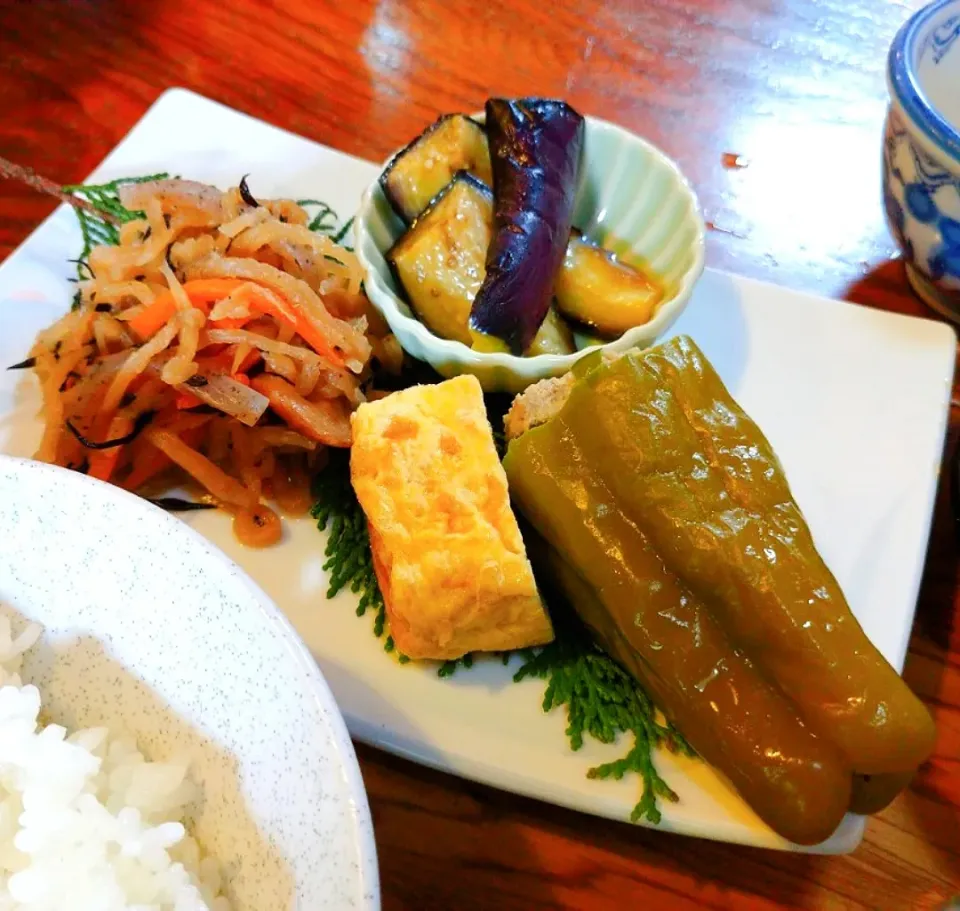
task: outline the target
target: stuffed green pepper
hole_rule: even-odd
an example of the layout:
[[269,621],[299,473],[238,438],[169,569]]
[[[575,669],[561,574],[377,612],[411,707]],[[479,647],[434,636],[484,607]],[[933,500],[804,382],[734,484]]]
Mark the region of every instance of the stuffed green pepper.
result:
[[[818,841],[832,832],[850,801],[854,773],[902,782],[932,751],[934,730],[929,714],[864,634],[818,552],[770,444],[728,393],[716,373],[690,339],[681,337],[650,350],[588,365],[573,375],[534,387],[516,401],[507,422],[511,439],[505,465],[516,504],[566,567],[568,598],[604,646],[647,687],[701,755],[723,772],[770,827],[796,842]],[[858,778],[854,805],[870,803]]]

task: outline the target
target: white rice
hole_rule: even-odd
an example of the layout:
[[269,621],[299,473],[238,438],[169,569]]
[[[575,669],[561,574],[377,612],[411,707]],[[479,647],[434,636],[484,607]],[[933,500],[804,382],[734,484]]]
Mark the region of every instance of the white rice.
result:
[[184,764],[148,761],[129,740],[111,735],[105,727],[69,733],[59,725],[40,726],[41,696],[36,686],[22,684],[19,674],[23,654],[39,639],[41,628],[33,623],[13,637],[9,619],[0,613],[0,911],[230,911],[229,901],[220,895],[220,876],[216,861],[202,856],[196,841],[187,834],[182,821],[183,807],[196,795]]

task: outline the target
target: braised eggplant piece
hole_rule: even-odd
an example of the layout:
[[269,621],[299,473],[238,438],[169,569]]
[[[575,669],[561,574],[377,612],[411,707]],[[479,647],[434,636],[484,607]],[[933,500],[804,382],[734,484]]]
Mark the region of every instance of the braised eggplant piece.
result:
[[620,261],[612,252],[590,242],[576,231],[571,236],[554,288],[556,305],[563,315],[577,322],[593,328],[604,336],[618,336],[633,327],[645,324],[652,318],[664,295],[661,285],[642,272]]
[[466,171],[475,175],[488,186],[492,185],[491,161],[486,135],[481,125],[461,113],[441,117],[394,157],[380,177],[381,187],[391,204],[400,216],[409,222],[417,218],[450,182],[458,171]]
[[[459,172],[449,186],[442,192],[388,253],[386,257],[418,318],[436,335],[459,341],[486,351],[504,351],[507,347],[499,339],[472,333],[468,326],[471,305],[485,275],[484,261],[492,234],[493,218],[493,198],[490,189],[465,172]],[[547,353],[567,354],[574,350],[570,330],[555,312],[551,311],[538,332],[527,354]]]
[[493,98],[486,102],[486,123],[493,173],[494,201],[494,231],[486,259],[486,276],[475,298],[470,317],[471,329],[503,340],[517,354],[530,347],[550,308],[554,283],[568,243],[583,148],[584,119],[564,102],[544,99],[505,100]]
[[484,262],[492,234],[493,196],[489,188],[465,172],[460,172],[387,253],[386,257],[418,318],[436,335],[471,345],[472,339],[467,325],[471,306],[484,277]]

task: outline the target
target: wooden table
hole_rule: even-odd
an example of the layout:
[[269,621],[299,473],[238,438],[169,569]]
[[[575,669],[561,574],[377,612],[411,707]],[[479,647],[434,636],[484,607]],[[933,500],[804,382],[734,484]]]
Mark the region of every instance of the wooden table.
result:
[[[908,292],[882,219],[879,188],[886,50],[898,26],[918,4],[884,0],[611,0],[551,3],[534,0],[358,0],[348,3],[199,0],[4,3],[0,7],[0,152],[65,183],[83,179],[166,86],[181,85],[326,144],[378,161],[441,111],[476,109],[490,93],[560,95],[585,112],[614,120],[646,136],[677,158],[698,189],[710,227],[709,264],[882,308],[931,315]],[[935,711],[941,739],[934,758],[907,794],[868,826],[865,844],[850,858],[793,856],[695,841],[590,818],[434,773],[361,746],[359,753],[374,812],[385,909],[679,909],[726,908],[933,909],[960,889],[960,626],[956,625],[957,553],[946,500],[942,495],[905,677]],[[9,252],[53,207],[52,201],[0,182],[0,257]]]

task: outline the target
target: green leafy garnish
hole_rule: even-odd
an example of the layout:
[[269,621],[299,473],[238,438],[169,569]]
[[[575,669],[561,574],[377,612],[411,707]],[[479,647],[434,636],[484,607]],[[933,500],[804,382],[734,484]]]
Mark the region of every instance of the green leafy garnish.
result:
[[325,202],[313,199],[296,200],[298,205],[308,210],[316,208],[317,210],[312,216],[308,226],[309,230],[331,236],[336,232],[339,221],[336,211]]
[[[64,191],[84,199],[100,210],[113,216],[123,224],[144,216],[144,212],[128,210],[119,200],[119,188],[124,185],[164,179],[170,176],[164,172],[140,177],[124,178],[97,185],[87,184],[63,186]],[[78,281],[84,281],[93,277],[88,264],[88,257],[93,248],[100,245],[115,245],[119,243],[119,230],[117,226],[84,209],[75,207],[74,211],[78,220],[84,244],[80,254],[75,260]],[[73,303],[73,310],[80,306],[80,294],[78,290]]]
[[326,235],[335,243],[352,252],[353,248],[342,243],[344,238],[354,223],[355,217],[351,217],[339,227],[339,219],[335,210],[326,203],[315,199],[297,200],[297,204],[308,210],[318,209],[313,215],[308,225],[309,230]]
[[341,244],[344,238],[351,228],[355,220],[355,216],[352,216],[333,234],[332,239],[334,243]]
[[545,680],[547,684],[542,705],[546,713],[559,706],[566,706],[568,722],[566,734],[574,751],[582,747],[585,734],[604,744],[614,743],[620,734],[633,735],[634,745],[622,759],[591,768],[586,775],[590,778],[619,780],[629,773],[639,774],[643,783],[642,797],[631,812],[631,821],[637,822],[644,818],[655,824],[662,818],[656,802],[660,798],[675,802],[678,797],[657,772],[651,755],[659,746],[690,756],[696,755],[688,743],[672,725],[659,722],[654,704],[644,689],[612,659],[594,644],[580,622],[564,615],[558,604],[551,612],[555,623],[556,640],[529,656],[513,677],[518,682],[530,676]]
[[[327,465],[314,481],[314,493],[317,499],[311,513],[321,531],[329,530],[325,554],[327,558],[323,569],[329,573],[328,600],[347,588],[360,596],[356,612],[360,618],[369,610],[374,610],[373,632],[378,638],[383,635],[386,619],[385,605],[375,576],[366,519],[354,493],[350,480],[348,452],[332,451]],[[392,639],[388,639],[388,652],[393,649]]]

